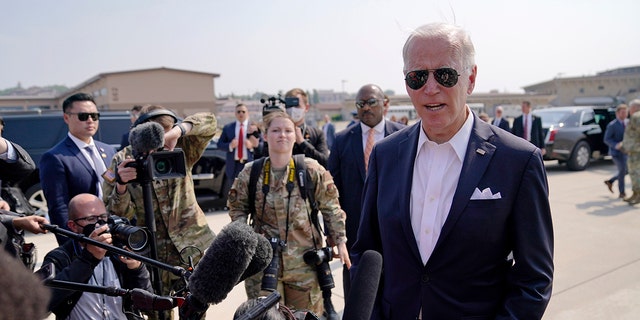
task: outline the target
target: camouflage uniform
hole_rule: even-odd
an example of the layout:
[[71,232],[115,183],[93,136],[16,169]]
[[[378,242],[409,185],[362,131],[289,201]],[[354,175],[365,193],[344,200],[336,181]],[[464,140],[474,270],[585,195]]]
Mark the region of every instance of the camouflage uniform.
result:
[[640,203],[640,111],[631,115],[629,122],[625,129],[623,139],[623,150],[628,153],[628,159],[627,163],[629,175],[631,179],[633,195],[625,200],[632,204]]
[[[157,232],[156,236],[158,260],[173,266],[181,265],[179,252],[186,247],[195,246],[203,252],[208,248],[214,237],[214,233],[209,227],[204,213],[197,203],[191,171],[193,166],[201,156],[217,129],[215,116],[211,113],[200,113],[185,117],[184,121],[193,125],[192,130],[185,136],[180,138],[176,147],[184,150],[186,163],[186,176],[182,178],[157,180],[152,181],[152,197],[154,214]],[[136,218],[138,226],[145,226],[145,213],[142,187],[138,184],[131,183],[127,184],[127,192],[121,195],[116,192],[115,183],[104,182],[103,188],[108,211],[131,219]],[[172,285],[180,278],[171,273],[161,270],[161,277],[163,285],[163,295],[168,295]],[[116,165],[128,157],[133,157],[130,145],[116,154],[111,163],[109,170],[113,171]]]
[[[322,296],[315,268],[306,264],[303,259],[303,254],[308,251],[324,247],[322,236],[310,220],[310,208],[301,197],[299,188],[296,181],[289,198],[286,186],[291,168],[288,167],[281,179],[271,179],[270,189],[265,199],[262,189],[264,173],[262,172],[257,182],[255,201],[256,215],[253,219],[254,230],[268,238],[276,237],[288,243],[282,250],[278,273],[278,290],[282,295],[282,302],[289,307],[300,310],[305,309],[321,315],[323,310]],[[346,243],[345,223],[346,215],[339,205],[337,189],[329,172],[314,159],[305,158],[305,163],[315,189],[315,197],[324,221],[329,242],[333,244]],[[247,221],[249,208],[248,197],[248,185],[253,162],[249,162],[235,180],[229,194],[228,200],[229,214],[232,221],[240,219]],[[245,280],[245,286],[249,300],[265,294],[260,292],[262,273],[258,274]],[[274,177],[273,169],[269,176]]]

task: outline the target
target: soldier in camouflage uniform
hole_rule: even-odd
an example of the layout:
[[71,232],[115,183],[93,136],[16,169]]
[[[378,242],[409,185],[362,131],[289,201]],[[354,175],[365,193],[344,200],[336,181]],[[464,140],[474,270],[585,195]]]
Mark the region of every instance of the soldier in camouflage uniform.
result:
[[[295,141],[295,126],[289,115],[280,111],[274,111],[265,116],[265,139],[268,143],[269,157],[265,160],[264,167],[257,182],[255,201],[256,214],[252,218],[254,230],[268,238],[278,238],[282,243],[277,276],[277,289],[282,295],[281,302],[292,309],[312,311],[322,315],[323,307],[322,295],[315,267],[306,264],[303,259],[303,253],[323,247],[323,238],[310,219],[311,208],[302,198],[294,175],[288,175],[293,169],[292,152]],[[315,189],[315,196],[327,230],[327,241],[332,245],[337,245],[339,258],[350,267],[350,262],[346,246],[345,220],[346,215],[339,205],[337,189],[329,172],[315,160],[305,157],[305,163]],[[229,194],[228,201],[229,213],[232,221],[239,220],[247,221],[249,217],[248,183],[253,162],[249,162],[235,180]],[[269,293],[261,291],[262,272],[245,280],[245,287],[249,300]],[[266,172],[270,178],[269,189],[266,196],[262,189]],[[291,182],[295,185],[288,191],[286,185]]]
[[630,205],[634,205],[640,202],[640,112],[636,112],[640,110],[640,99],[634,99],[629,104],[630,119],[628,124],[625,129],[623,139],[623,149],[628,155],[627,165],[628,167],[628,172],[631,179],[632,189],[633,193],[630,197],[625,199]]
[[[152,181],[152,195],[154,215],[157,231],[156,235],[158,260],[173,266],[181,265],[179,252],[186,247],[195,246],[202,252],[209,247],[215,235],[209,227],[205,216],[196,199],[191,171],[193,166],[199,159],[217,130],[215,114],[209,113],[198,113],[185,118],[182,123],[175,125],[173,116],[163,115],[150,118],[150,120],[160,123],[165,130],[164,141],[166,150],[171,150],[175,147],[182,148],[185,154],[186,174],[184,178],[165,179]],[[121,184],[117,182],[108,182],[106,178],[103,187],[107,209],[118,215],[137,220],[137,225],[145,226],[145,213],[142,187],[136,183]],[[115,155],[107,173],[114,174],[116,165],[118,175],[123,183],[137,178],[136,169],[124,166],[133,160],[132,147],[128,146]],[[162,295],[167,295],[179,278],[171,273],[161,270],[163,290]],[[157,106],[145,106],[141,112],[141,118],[145,113],[164,108]]]

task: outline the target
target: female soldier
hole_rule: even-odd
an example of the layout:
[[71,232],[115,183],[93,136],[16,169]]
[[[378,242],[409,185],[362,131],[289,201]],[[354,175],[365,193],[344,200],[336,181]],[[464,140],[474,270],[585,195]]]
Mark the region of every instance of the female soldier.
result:
[[[277,288],[264,288],[278,290],[282,296],[281,302],[292,309],[299,310],[310,310],[317,314],[322,314],[323,306],[322,296],[315,265],[309,265],[303,260],[304,253],[316,252],[322,249],[322,235],[311,219],[309,203],[302,198],[295,174],[295,166],[292,154],[296,137],[294,121],[285,112],[273,111],[264,117],[264,137],[268,144],[269,157],[265,159],[257,183],[254,206],[256,212],[251,218],[254,230],[268,238],[277,241],[279,256],[273,256],[278,265],[277,274]],[[327,241],[331,246],[338,246],[338,258],[350,268],[350,262],[346,246],[345,223],[346,215],[339,205],[337,191],[330,173],[315,160],[305,157],[304,162],[309,173],[315,196],[327,230]],[[254,161],[247,164],[235,180],[229,194],[228,202],[229,212],[232,221],[241,219],[249,221],[249,183],[252,166],[258,162]],[[261,292],[262,272],[245,280],[245,287],[249,300],[269,292]]]

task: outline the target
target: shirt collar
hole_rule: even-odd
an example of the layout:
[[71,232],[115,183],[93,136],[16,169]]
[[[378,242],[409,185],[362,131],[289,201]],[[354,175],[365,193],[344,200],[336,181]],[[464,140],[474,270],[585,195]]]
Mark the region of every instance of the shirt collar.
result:
[[95,146],[94,140],[93,140],[91,136],[90,141],[88,144],[74,136],[69,132],[68,135],[69,137],[75,144],[79,149],[83,149],[88,146],[92,146],[91,147]]
[[[384,132],[385,124],[385,119],[383,118],[377,125],[373,127],[376,133],[382,133]],[[363,134],[368,133],[368,132],[371,128],[365,124],[361,122],[360,123],[360,124]]]
[[[452,148],[455,152],[460,161],[463,161],[466,153],[466,151],[475,119],[471,110],[467,107],[467,117],[463,125],[455,135],[448,141],[446,143],[450,144]],[[422,128],[421,122],[420,124],[420,134],[418,144],[418,150],[424,143],[431,142]]]

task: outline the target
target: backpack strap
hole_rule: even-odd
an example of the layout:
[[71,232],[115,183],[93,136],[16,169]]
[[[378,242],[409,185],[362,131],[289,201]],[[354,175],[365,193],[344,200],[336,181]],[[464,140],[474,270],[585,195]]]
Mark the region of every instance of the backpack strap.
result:
[[253,217],[256,213],[255,202],[257,187],[257,182],[263,167],[265,161],[265,157],[254,160],[251,169],[249,182],[248,187],[249,212],[249,224],[253,226]]
[[305,155],[303,154],[297,154],[293,156],[294,160],[294,164],[296,169],[296,175],[298,182],[302,199],[306,201],[308,198],[311,208],[310,217],[313,224],[321,234],[323,231],[320,227],[318,219],[319,206],[315,199],[315,186],[312,182],[311,177],[307,169],[304,161]]

